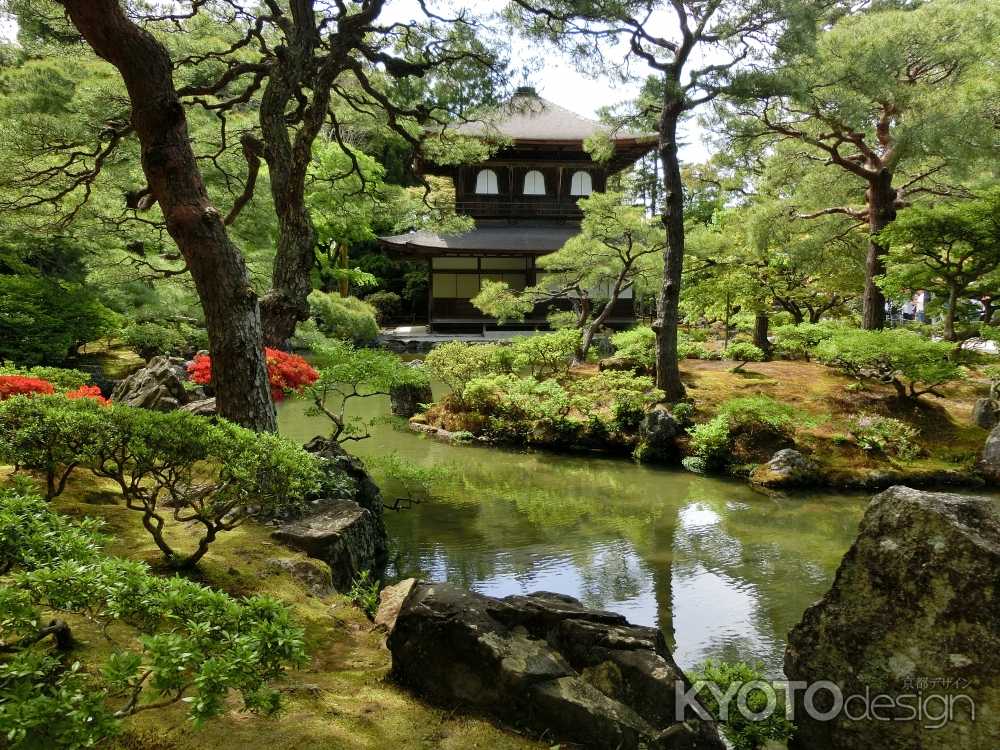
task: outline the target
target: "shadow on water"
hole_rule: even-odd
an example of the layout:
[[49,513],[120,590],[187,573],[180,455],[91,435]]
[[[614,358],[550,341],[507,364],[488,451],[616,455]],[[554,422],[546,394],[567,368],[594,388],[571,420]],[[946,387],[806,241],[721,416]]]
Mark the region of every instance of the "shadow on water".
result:
[[[807,606],[826,592],[841,557],[852,541],[868,496],[823,493],[771,498],[742,483],[695,475],[681,470],[641,467],[626,460],[594,456],[569,456],[445,444],[409,433],[403,425],[376,424],[372,438],[349,446],[362,457],[392,451],[421,464],[452,464],[457,475],[430,500],[405,511],[387,513],[387,523],[396,549],[390,577],[417,575],[433,580],[447,580],[493,596],[548,590],[577,596],[588,605],[618,611],[635,623],[660,627],[673,646],[678,664],[689,669],[712,657],[763,662],[769,675],[781,676],[785,635]],[[329,430],[322,418],[307,416],[304,401],[288,401],[279,410],[281,433],[300,442]],[[388,410],[387,399],[373,397],[354,410],[360,416],[385,415]]]

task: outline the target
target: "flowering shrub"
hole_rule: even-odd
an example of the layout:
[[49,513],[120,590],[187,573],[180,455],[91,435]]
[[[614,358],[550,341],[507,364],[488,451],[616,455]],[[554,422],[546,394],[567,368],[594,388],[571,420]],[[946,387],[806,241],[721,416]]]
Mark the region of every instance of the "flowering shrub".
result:
[[[314,384],[319,376],[318,372],[301,356],[270,348],[264,348],[272,397],[276,401],[280,401],[289,393],[300,393],[305,387]],[[192,381],[200,385],[210,384],[212,379],[211,359],[209,355],[200,354],[186,367]]]
[[99,387],[95,385],[83,385],[73,391],[68,391],[64,394],[67,399],[91,399],[103,406],[108,405],[110,402],[102,395]]
[[55,393],[53,385],[47,381],[39,378],[15,375],[0,376],[0,401],[18,395],[49,394]]
[[888,456],[894,456],[905,461],[913,460],[920,454],[920,446],[918,442],[919,430],[897,419],[870,413],[863,412],[853,416],[850,423],[850,431],[860,448],[867,452],[881,453]]

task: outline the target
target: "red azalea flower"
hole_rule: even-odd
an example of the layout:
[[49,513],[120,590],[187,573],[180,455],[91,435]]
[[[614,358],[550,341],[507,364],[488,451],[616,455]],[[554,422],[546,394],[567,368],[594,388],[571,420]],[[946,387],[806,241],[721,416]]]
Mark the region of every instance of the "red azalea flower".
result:
[[54,393],[54,386],[44,379],[15,375],[0,376],[0,401],[16,395],[50,394]]
[[[303,357],[271,348],[264,349],[273,401],[281,401],[287,393],[299,393],[307,386],[315,382],[319,377],[318,373]],[[189,364],[187,370],[193,382],[200,385],[208,385],[212,380],[211,358],[207,355],[197,355]]]
[[79,388],[65,393],[65,397],[69,399],[91,399],[97,401],[100,405],[105,406],[109,404],[109,400],[103,397],[98,386],[94,385],[84,385]]

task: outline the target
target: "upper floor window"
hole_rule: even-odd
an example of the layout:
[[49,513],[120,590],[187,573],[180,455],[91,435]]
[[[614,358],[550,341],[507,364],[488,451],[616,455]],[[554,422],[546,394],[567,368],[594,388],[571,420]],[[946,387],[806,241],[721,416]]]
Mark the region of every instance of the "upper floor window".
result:
[[584,171],[578,171],[573,174],[571,181],[571,186],[570,194],[573,196],[589,196],[592,192],[592,179],[589,173]]
[[483,169],[478,172],[476,180],[475,192],[478,194],[498,194],[498,180],[497,175],[492,169]]
[[545,183],[543,174],[539,171],[533,170],[526,173],[524,181],[524,188],[523,193],[526,195],[545,195]]

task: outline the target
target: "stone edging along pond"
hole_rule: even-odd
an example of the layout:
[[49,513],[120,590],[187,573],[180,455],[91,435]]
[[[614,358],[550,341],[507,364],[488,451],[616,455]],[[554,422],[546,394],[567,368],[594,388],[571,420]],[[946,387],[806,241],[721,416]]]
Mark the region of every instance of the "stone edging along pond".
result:
[[[775,453],[770,461],[755,467],[747,466],[722,475],[745,479],[751,484],[766,489],[821,488],[840,490],[883,490],[895,485],[903,484],[916,488],[981,488],[987,485],[987,479],[978,471],[958,469],[930,469],[918,467],[908,468],[899,467],[873,468],[863,467],[852,471],[822,468],[794,449],[785,449]],[[621,444],[609,445],[606,450],[591,447],[572,452],[560,446],[533,442],[530,446],[509,442],[504,443],[463,431],[450,431],[421,421],[421,415],[407,421],[411,431],[433,439],[457,445],[476,445],[485,447],[529,448],[562,453],[597,453],[610,456],[623,456]],[[786,470],[782,454],[796,454],[792,461],[797,464],[792,470]],[[679,453],[675,462],[657,462],[662,465],[684,468]]]

